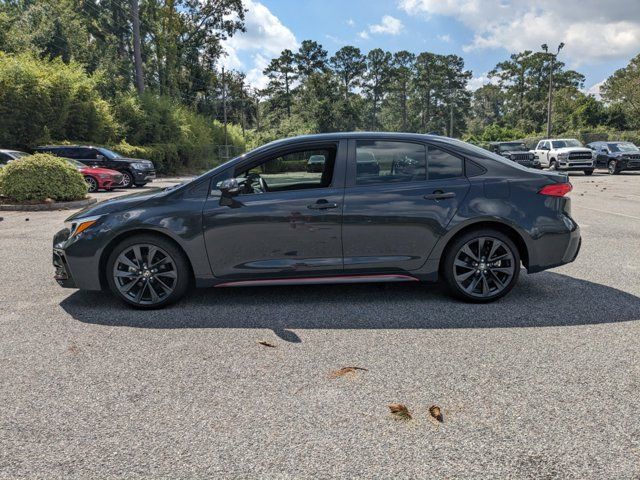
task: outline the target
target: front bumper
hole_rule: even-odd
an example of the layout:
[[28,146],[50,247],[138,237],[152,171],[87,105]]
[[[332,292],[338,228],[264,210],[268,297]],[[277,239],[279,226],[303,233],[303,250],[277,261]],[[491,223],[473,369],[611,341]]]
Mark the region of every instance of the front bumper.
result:
[[577,171],[592,170],[594,169],[594,165],[592,161],[580,162],[575,162],[565,161],[559,160],[558,165],[558,170],[571,171]]
[[156,179],[156,170],[132,170],[133,177],[134,183],[148,183]]
[[71,275],[67,260],[63,250],[54,248],[53,251],[53,264],[55,271],[54,278],[61,287],[68,288],[77,288],[74,280]]

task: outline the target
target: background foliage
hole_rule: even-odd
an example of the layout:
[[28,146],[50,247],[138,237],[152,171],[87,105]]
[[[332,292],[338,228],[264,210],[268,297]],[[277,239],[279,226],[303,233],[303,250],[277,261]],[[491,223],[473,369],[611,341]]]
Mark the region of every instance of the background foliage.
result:
[[[59,141],[106,144],[127,155],[152,159],[162,173],[204,169],[228,157],[276,138],[308,133],[356,130],[434,132],[479,142],[539,137],[546,128],[546,106],[551,56],[543,52],[526,51],[514,53],[488,73],[488,83],[474,91],[468,89],[472,75],[460,56],[408,51],[389,52],[376,48],[366,53],[349,44],[331,55],[315,40],[304,40],[297,49],[285,50],[263,70],[270,83],[261,91],[249,86],[242,71],[221,72],[222,41],[244,30],[244,8],[242,0],[5,0],[0,3],[0,146],[28,149],[38,144]],[[585,138],[637,138],[640,127],[640,54],[624,68],[614,72],[602,87],[603,99],[583,93],[584,75],[567,67],[559,58],[554,63],[553,134]],[[228,123],[226,140],[222,123],[225,103]],[[135,33],[139,23],[139,41]]]

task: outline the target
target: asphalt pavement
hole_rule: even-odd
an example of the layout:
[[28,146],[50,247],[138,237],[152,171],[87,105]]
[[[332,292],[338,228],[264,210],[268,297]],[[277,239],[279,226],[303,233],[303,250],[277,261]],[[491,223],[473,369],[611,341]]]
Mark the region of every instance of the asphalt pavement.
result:
[[[0,398],[0,478],[640,478],[640,174],[596,175],[573,174],[573,215],[582,228],[583,247],[575,263],[534,275],[523,275],[510,296],[488,306],[454,302],[436,286],[394,284],[244,288],[196,291],[170,309],[145,312],[128,309],[108,294],[61,289],[52,278],[51,239],[70,212],[0,212]],[[389,403],[405,404],[413,418],[400,420],[389,413]],[[427,411],[432,404],[442,407],[444,423],[434,420]],[[343,376],[331,374],[342,367],[362,367]],[[126,192],[95,194],[102,199]]]

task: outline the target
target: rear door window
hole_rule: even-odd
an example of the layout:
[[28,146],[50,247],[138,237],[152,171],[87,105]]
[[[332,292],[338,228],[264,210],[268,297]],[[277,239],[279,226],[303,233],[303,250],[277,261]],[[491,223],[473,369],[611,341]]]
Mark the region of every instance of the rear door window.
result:
[[428,164],[427,171],[429,180],[436,180],[462,177],[464,174],[463,159],[434,146],[429,146],[428,153]]
[[356,145],[356,185],[383,183],[426,181],[426,147],[422,144],[406,142],[375,140],[357,140]]

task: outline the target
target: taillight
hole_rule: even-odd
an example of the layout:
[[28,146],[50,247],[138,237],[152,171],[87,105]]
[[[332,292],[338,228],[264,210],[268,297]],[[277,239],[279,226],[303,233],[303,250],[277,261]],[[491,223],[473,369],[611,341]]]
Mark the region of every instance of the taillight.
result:
[[557,197],[561,197],[572,191],[573,187],[571,183],[566,182],[564,183],[558,183],[547,185],[540,189],[537,193],[544,195]]

